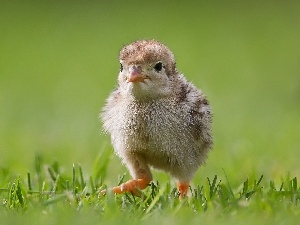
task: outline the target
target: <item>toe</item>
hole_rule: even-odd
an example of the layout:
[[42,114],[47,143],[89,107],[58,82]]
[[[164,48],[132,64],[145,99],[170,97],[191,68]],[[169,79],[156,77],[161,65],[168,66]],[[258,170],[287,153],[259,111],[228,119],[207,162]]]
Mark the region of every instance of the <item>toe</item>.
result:
[[125,183],[124,183],[119,186],[117,186],[113,188],[112,189],[113,192],[118,194],[121,193],[127,192],[131,192],[137,195],[139,195],[139,191],[137,189],[141,190],[147,187],[151,180],[147,179],[138,179],[136,180],[130,180]]

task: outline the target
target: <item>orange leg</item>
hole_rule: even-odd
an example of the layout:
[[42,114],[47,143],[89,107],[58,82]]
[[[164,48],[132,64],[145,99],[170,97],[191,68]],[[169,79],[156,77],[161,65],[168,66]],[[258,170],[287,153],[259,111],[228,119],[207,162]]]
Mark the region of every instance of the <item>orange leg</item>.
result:
[[180,193],[179,198],[181,201],[185,196],[186,198],[187,194],[189,186],[189,182],[185,182],[183,183],[179,182],[177,185],[178,188]]
[[[135,189],[137,189],[141,190],[146,188],[151,181],[152,180],[148,179],[143,178],[145,179],[130,180],[124,183],[119,186],[114,187],[111,189],[113,193],[114,193],[118,194],[126,192],[130,192],[138,196],[139,194],[139,192]],[[107,193],[106,192],[106,190],[104,190],[100,193],[103,194]]]

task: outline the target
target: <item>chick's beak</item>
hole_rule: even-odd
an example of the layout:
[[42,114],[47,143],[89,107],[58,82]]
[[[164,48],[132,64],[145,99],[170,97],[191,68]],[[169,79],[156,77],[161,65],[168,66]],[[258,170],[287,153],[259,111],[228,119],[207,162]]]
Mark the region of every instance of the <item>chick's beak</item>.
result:
[[129,75],[127,79],[128,82],[143,82],[145,78],[144,78],[142,74],[142,70],[140,66],[132,66],[129,70]]

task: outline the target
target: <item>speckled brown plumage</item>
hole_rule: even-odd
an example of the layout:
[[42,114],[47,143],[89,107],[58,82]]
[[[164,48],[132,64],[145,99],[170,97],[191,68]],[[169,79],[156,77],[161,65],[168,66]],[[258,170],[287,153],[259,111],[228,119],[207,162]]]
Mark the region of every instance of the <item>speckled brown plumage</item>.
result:
[[186,195],[188,185],[199,166],[203,164],[212,145],[211,124],[211,111],[208,101],[201,91],[185,79],[185,77],[177,71],[173,54],[166,46],[155,40],[140,40],[132,43],[124,47],[120,52],[121,70],[118,77],[118,87],[109,97],[101,115],[104,124],[104,128],[110,135],[116,153],[128,168],[133,179],[113,189],[114,193],[121,193],[125,191],[135,192],[135,188],[144,189],[152,179],[150,167],[165,171],[176,179],[182,197]]

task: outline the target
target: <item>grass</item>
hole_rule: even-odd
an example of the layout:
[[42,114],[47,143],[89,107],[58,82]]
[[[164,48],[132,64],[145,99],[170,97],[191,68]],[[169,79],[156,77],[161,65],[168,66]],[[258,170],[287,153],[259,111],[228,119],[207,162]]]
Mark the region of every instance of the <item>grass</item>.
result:
[[[280,1],[222,2],[183,1],[137,2],[130,0],[125,2],[75,1],[47,2],[17,1],[2,1],[0,11],[0,194],[2,205],[0,212],[1,223],[11,224],[26,223],[34,224],[95,223],[114,224],[118,223],[169,224],[198,224],[202,222],[210,224],[296,224],[299,220],[299,182],[300,78],[300,41],[299,18],[300,5],[298,1],[284,2]],[[175,54],[178,69],[184,73],[188,79],[207,94],[214,112],[213,132],[215,143],[205,166],[201,167],[193,179],[190,198],[180,202],[177,197],[174,181],[166,174],[154,171],[154,183],[145,190],[142,198],[125,195],[99,197],[99,191],[107,186],[111,187],[128,178],[127,170],[113,153],[108,136],[102,134],[98,114],[108,95],[115,85],[119,66],[117,55],[122,45],[141,38],[155,38],[165,43]]]
[[[35,173],[27,172],[27,179],[19,176],[12,179],[0,190],[0,194],[2,202],[1,217],[16,215],[11,221],[20,221],[20,215],[31,218],[30,214],[37,216],[37,220],[33,221],[29,219],[29,224],[38,224],[42,222],[46,224],[52,224],[53,220],[48,217],[55,217],[55,223],[62,223],[68,218],[72,218],[76,215],[80,215],[84,218],[74,223],[79,225],[79,221],[91,223],[94,219],[98,223],[104,222],[113,223],[121,221],[132,224],[149,223],[157,222],[161,224],[168,224],[172,221],[176,224],[193,223],[205,218],[209,219],[213,214],[220,218],[230,216],[222,224],[231,224],[233,219],[235,214],[242,214],[249,213],[261,217],[262,224],[269,220],[276,220],[283,213],[287,213],[291,216],[298,216],[300,212],[299,204],[300,198],[300,191],[296,177],[291,178],[287,175],[281,183],[277,184],[273,181],[266,181],[262,175],[256,179],[247,179],[234,188],[229,180],[220,180],[217,175],[206,180],[203,185],[198,185],[190,188],[190,196],[180,202],[177,190],[169,183],[152,182],[139,198],[130,194],[115,195],[108,193],[105,197],[100,193],[106,186],[102,179],[105,175],[105,167],[95,176],[85,177],[81,166],[73,163],[72,174],[63,174],[58,163],[54,162],[50,165],[44,163],[38,154],[35,159]],[[121,175],[115,184],[120,184],[125,177]],[[255,220],[252,224],[259,222]]]

